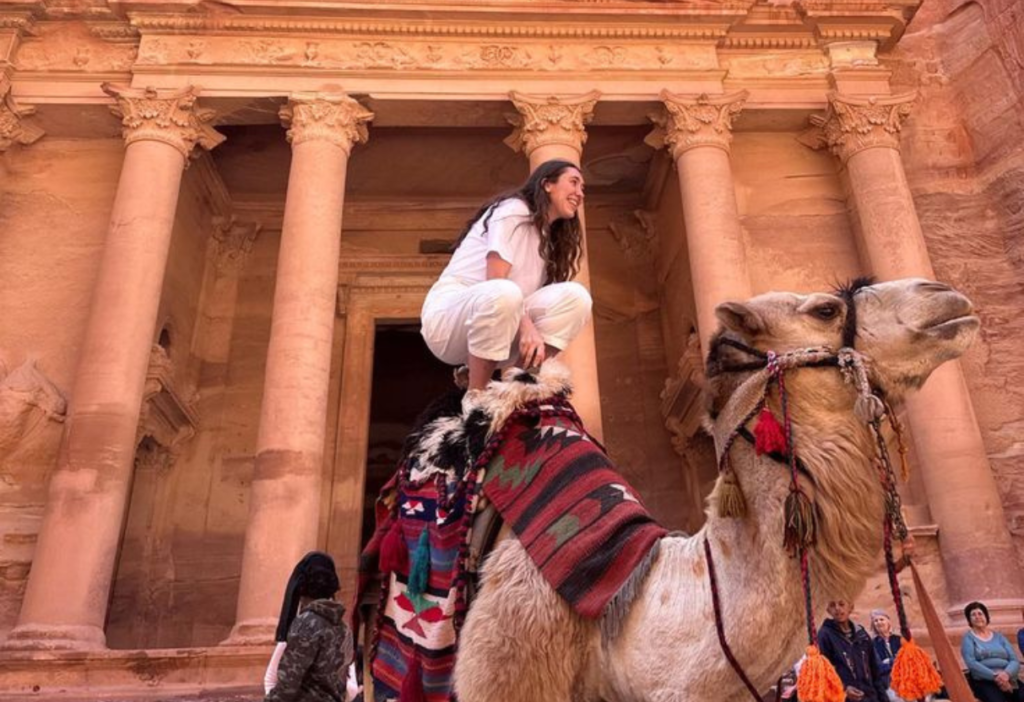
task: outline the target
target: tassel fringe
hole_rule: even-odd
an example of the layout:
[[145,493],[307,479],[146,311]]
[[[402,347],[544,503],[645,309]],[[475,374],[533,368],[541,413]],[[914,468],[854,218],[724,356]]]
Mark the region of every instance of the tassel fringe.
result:
[[614,596],[605,607],[602,616],[601,623],[602,639],[606,646],[618,637],[632,605],[640,593],[650,571],[660,552],[660,541],[654,543],[646,556],[636,567]]
[[418,544],[412,560],[408,584],[408,591],[411,597],[421,595],[428,589],[430,571],[430,556],[429,529],[424,527],[419,538]]
[[831,662],[821,654],[817,646],[812,645],[807,648],[807,657],[800,669],[797,682],[797,692],[800,702],[844,702],[846,695],[841,681]]
[[426,702],[425,692],[423,688],[422,677],[422,668],[418,657],[415,657],[410,665],[404,678],[400,692],[399,702]]
[[784,507],[785,522],[784,535],[784,545],[791,554],[795,554],[800,550],[808,548],[814,545],[816,541],[816,519],[813,505],[805,493],[798,488],[793,488],[787,497]]
[[379,566],[382,573],[403,572],[409,568],[409,553],[399,520],[396,518],[393,524],[381,542]]
[[747,513],[747,507],[744,495],[733,470],[728,470],[722,474],[722,480],[718,487],[718,497],[717,504],[719,516],[723,518],[744,518]]
[[891,680],[892,688],[900,698],[911,700],[923,699],[939,691],[942,686],[942,679],[932,664],[930,657],[912,640],[904,640],[893,664]]
[[755,439],[755,450],[758,455],[776,453],[784,455],[788,453],[787,439],[784,429],[766,405],[760,412],[754,431]]

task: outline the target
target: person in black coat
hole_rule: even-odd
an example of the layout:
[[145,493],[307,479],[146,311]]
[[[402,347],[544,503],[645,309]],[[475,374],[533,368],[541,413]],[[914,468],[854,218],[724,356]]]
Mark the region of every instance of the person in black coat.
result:
[[818,647],[823,655],[830,660],[837,672],[850,702],[888,702],[887,686],[883,684],[878,659],[867,631],[850,619],[852,604],[843,600],[837,600],[828,603],[829,618],[824,621],[818,635]]

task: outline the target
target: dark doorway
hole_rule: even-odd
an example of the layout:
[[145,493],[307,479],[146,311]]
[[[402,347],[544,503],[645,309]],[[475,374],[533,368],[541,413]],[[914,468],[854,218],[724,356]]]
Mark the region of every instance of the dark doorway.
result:
[[374,524],[374,505],[380,490],[395,471],[404,441],[419,414],[436,398],[454,389],[451,368],[435,358],[423,342],[418,324],[379,323],[376,328],[373,363],[373,370],[362,532],[362,546],[366,544],[373,532]]

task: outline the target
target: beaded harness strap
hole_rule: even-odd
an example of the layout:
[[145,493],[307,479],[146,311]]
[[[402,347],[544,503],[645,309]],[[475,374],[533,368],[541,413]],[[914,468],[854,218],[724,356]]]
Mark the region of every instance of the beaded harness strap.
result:
[[[730,458],[731,447],[738,438],[756,442],[747,426],[758,414],[770,413],[767,402],[773,384],[778,386],[783,423],[781,430],[784,443],[771,451],[758,451],[787,466],[790,473],[790,493],[786,500],[784,544],[791,555],[799,559],[809,645],[816,645],[817,635],[811,593],[809,551],[816,544],[815,508],[797,480],[800,474],[810,477],[796,453],[785,380],[785,372],[803,368],[838,368],[847,382],[855,386],[858,395],[854,408],[855,415],[871,429],[876,445],[875,463],[885,497],[885,514],[883,520],[883,541],[888,578],[903,637],[909,641],[912,637],[898,580],[893,552],[893,538],[903,542],[907,537],[907,528],[902,516],[895,475],[883,430],[883,421],[888,420],[897,438],[904,477],[907,472],[901,425],[879,389],[872,388],[867,369],[869,359],[855,349],[857,324],[854,294],[870,281],[864,281],[838,292],[845,302],[846,312],[841,349],[836,351],[828,347],[807,348],[780,354],[757,349],[732,338],[722,336],[717,339],[712,353],[720,346],[728,346],[750,357],[751,361],[720,367],[708,375],[754,372],[734,392],[715,424],[714,436],[719,452],[718,467],[726,489],[735,489],[737,495],[725,508],[737,510],[720,516],[741,516],[745,509]],[[704,542],[717,634],[723,653],[754,699],[762,702],[762,698],[735,657],[725,637],[719,593],[711,546],[706,537]],[[724,500],[719,501],[720,514]]]

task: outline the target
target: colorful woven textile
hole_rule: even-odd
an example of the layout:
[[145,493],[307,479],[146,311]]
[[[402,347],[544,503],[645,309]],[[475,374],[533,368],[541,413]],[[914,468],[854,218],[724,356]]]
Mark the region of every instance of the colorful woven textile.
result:
[[[492,427],[491,438],[478,454],[464,448],[472,444],[470,421],[463,431],[453,431],[452,417],[442,416],[419,430],[418,442],[432,450],[409,453],[393,480],[383,490],[377,507],[378,529],[363,555],[363,587],[397,524],[401,540],[409,558],[394,559],[395,570],[384,578],[372,653],[375,700],[399,699],[409,670],[421,669],[422,698],[429,702],[448,702],[451,698],[458,629],[466,612],[464,567],[479,490],[483,490],[512,528],[548,582],[584,617],[599,618],[638,566],[646,562],[654,544],[667,532],[652,520],[629,485],[617,473],[601,447],[587,435],[571,405],[562,396],[528,404],[511,414],[500,428]],[[429,575],[424,585],[416,574],[429,561]],[[449,456],[465,455],[465,465],[454,465]]]
[[[438,481],[431,480],[419,487],[404,485],[395,495],[399,525],[411,556],[409,566],[390,574],[377,623],[377,645],[373,665],[374,688],[377,699],[398,698],[405,676],[415,659],[421,666],[424,697],[427,702],[447,702],[451,696],[451,682],[456,645],[455,618],[462,605],[459,599],[458,580],[461,548],[466,536],[466,509],[472,501],[467,499],[465,490],[460,490],[450,502],[438,499]],[[409,592],[410,569],[414,566],[421,535],[425,529],[428,533],[429,553],[429,576],[426,589],[421,593]]]
[[541,417],[513,416],[506,428],[504,441],[486,469],[482,490],[515,533],[547,581],[584,618],[598,617],[666,530],[651,519],[635,491],[619,475],[603,450],[589,438],[575,414],[559,412],[555,407],[540,406]]

